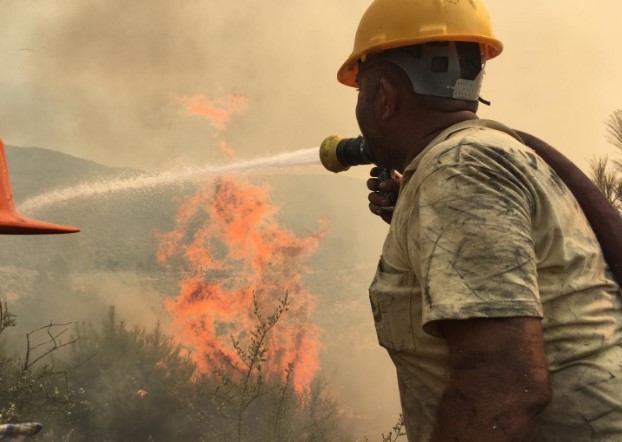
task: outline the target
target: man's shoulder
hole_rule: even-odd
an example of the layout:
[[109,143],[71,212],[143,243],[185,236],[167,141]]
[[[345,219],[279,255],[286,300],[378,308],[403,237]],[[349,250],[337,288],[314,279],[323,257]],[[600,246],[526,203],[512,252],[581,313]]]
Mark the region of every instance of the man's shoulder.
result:
[[477,139],[486,139],[488,138],[499,139],[506,143],[511,141],[513,143],[524,144],[519,134],[506,125],[495,120],[483,119],[472,119],[463,121],[448,127],[439,134],[435,139],[430,142],[430,145],[436,145],[454,139],[460,139],[466,137],[471,137]]
[[485,168],[496,169],[517,168],[521,169],[527,164],[540,161],[532,149],[526,146],[518,136],[511,129],[505,130],[499,126],[492,126],[485,124],[474,124],[463,126],[459,130],[451,132],[450,135],[436,143],[430,145],[422,154],[418,160],[417,169],[426,170],[432,170],[448,166],[457,167],[464,166],[468,167],[478,165]]
[[413,172],[417,169],[426,169],[430,167],[441,167],[446,164],[455,164],[458,160],[466,158],[495,155],[501,154],[507,157],[519,152],[523,152],[522,156],[533,151],[525,145],[518,134],[508,127],[495,121],[478,119],[464,121],[451,126],[444,130],[428,144],[406,169]]
[[431,148],[438,155],[443,151],[463,147],[473,147],[480,150],[489,148],[500,149],[510,151],[529,149],[517,133],[510,128],[498,122],[491,120],[468,120],[453,126],[444,131],[445,136],[441,137]]

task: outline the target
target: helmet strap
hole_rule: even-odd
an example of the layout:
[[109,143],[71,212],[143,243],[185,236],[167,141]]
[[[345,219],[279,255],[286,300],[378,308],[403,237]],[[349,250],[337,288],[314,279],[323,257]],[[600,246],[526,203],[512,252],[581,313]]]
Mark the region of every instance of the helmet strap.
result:
[[408,48],[396,48],[381,53],[381,58],[398,66],[407,74],[413,86],[415,92],[419,94],[470,101],[478,101],[484,74],[484,65],[475,79],[471,80],[462,78],[462,72],[455,42],[445,42],[441,43],[422,44],[420,54],[416,54]]

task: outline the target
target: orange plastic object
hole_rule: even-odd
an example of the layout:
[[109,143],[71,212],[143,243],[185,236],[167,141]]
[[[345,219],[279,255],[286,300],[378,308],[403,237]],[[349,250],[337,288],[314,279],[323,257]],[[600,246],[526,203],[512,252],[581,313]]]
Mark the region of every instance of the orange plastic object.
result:
[[34,220],[21,215],[16,210],[13,200],[3,143],[0,138],[0,234],[17,235],[50,234],[75,233],[81,231],[74,227],[55,224]]

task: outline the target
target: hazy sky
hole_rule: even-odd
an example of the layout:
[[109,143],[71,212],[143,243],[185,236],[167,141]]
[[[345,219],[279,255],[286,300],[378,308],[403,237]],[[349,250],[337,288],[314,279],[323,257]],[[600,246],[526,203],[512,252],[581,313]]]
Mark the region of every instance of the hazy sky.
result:
[[[252,0],[225,2],[212,0],[173,2],[166,0],[0,0],[0,135],[8,145],[46,147],[111,165],[151,169],[168,167],[172,164],[225,160],[218,146],[225,135],[239,159],[315,146],[328,134],[358,134],[354,115],[355,91],[336,83],[335,74],[351,48],[355,28],[369,0],[260,1]],[[481,110],[481,115],[542,136],[584,167],[586,158],[611,150],[605,140],[604,122],[610,113],[622,106],[622,91],[618,86],[622,62],[616,42],[622,41],[618,20],[622,13],[622,3],[615,0],[583,1],[487,0],[497,36],[506,44],[504,54],[489,63],[483,93],[494,104]],[[247,97],[247,109],[233,117],[224,133],[217,131],[207,120],[187,115],[181,98],[201,96],[214,101],[224,100],[232,94]]]

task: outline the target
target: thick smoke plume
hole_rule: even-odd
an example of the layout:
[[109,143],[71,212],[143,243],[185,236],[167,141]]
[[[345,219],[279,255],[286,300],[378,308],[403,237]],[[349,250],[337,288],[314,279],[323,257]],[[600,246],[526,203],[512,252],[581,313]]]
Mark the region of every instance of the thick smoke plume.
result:
[[[322,124],[341,130],[354,129],[352,107],[334,95],[351,98],[355,96],[335,81],[336,66],[351,46],[351,38],[341,27],[327,24],[324,18],[349,15],[353,7],[335,2],[268,2],[253,0],[226,2],[211,0],[173,2],[166,0],[80,0],[52,0],[37,5],[19,0],[0,1],[0,53],[4,61],[0,76],[2,99],[0,106],[0,133],[7,144],[51,148],[109,165],[152,170],[168,169],[172,164],[186,166],[222,160],[220,143],[212,143],[212,127],[197,119],[188,119],[179,106],[178,97],[195,97],[205,94],[215,102],[230,94],[247,96],[253,105],[244,121],[232,122],[234,129],[229,140],[241,157],[249,158],[316,145],[330,130]],[[325,101],[332,99],[342,106],[327,106]]]

